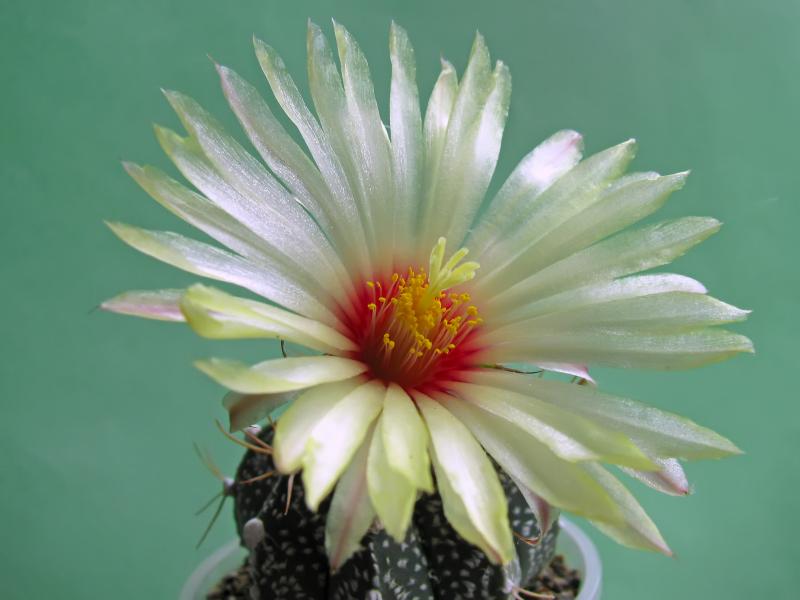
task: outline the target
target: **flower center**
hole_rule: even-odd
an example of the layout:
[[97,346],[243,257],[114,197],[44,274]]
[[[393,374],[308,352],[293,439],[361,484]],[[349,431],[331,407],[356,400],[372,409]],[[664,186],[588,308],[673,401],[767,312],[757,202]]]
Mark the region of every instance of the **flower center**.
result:
[[466,358],[475,353],[469,341],[472,333],[482,322],[476,306],[471,303],[470,295],[453,289],[474,277],[479,265],[474,262],[461,262],[468,252],[464,247],[444,263],[445,239],[441,237],[432,250],[428,269],[409,267],[405,273],[396,272],[385,278],[366,281],[364,291],[357,302],[356,309],[359,313],[356,335],[360,348],[359,358],[369,365],[373,376],[398,383],[408,389],[435,383],[445,372],[465,368]]

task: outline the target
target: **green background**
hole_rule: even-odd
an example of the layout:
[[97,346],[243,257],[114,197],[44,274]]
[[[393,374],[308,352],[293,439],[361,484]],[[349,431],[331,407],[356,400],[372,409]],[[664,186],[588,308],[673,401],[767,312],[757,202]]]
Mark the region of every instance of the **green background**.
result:
[[385,108],[389,77],[387,39],[390,18],[406,27],[416,47],[421,91],[429,94],[442,54],[463,69],[475,29],[482,30],[494,55],[508,63],[514,77],[514,93],[499,174],[504,175],[540,138],[567,126],[583,132],[590,152],[635,135],[641,143],[635,168],[668,172],[692,168],[694,175],[659,216],[712,215],[727,223],[722,232],[672,267],[705,282],[713,294],[755,312],[739,330],[753,337],[758,353],[698,371],[668,374],[614,371],[598,372],[602,387],[681,412],[728,435],[746,450],[744,457],[687,467],[696,492],[686,499],[662,497],[637,485],[635,489],[678,556],[673,559],[627,550],[595,534],[605,565],[606,597],[612,600],[678,598],[790,598],[796,595],[800,432],[796,356],[798,173],[795,139],[800,128],[800,4],[794,0],[584,0],[402,1],[140,0],[4,0],[0,8],[2,66],[0,178],[2,193],[0,360],[0,598],[171,598],[197,561],[233,534],[228,512],[201,551],[193,549],[206,521],[192,512],[219,488],[191,451],[192,440],[210,449],[225,471],[233,470],[238,452],[214,430],[212,418],[222,418],[221,390],[191,367],[193,359],[213,355],[255,358],[276,353],[267,343],[215,343],[197,339],[182,327],[92,312],[98,302],[128,288],[178,287],[193,279],[136,253],[117,241],[101,222],[113,218],[148,227],[187,230],[129,181],[118,163],[123,159],[168,166],[151,133],[151,122],[178,126],[158,88],[164,86],[190,93],[233,127],[207,53],[265,89],[249,41],[254,32],[280,51],[299,79],[304,79],[305,23],[309,16],[330,30],[330,16],[351,28],[370,58],[379,98]]

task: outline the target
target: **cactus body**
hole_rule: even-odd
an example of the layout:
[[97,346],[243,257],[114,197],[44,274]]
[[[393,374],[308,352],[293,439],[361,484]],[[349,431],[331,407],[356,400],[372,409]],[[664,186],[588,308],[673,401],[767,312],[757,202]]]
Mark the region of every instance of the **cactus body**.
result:
[[[294,479],[287,509],[288,477],[277,476],[248,484],[237,484],[235,490],[235,516],[238,534],[250,551],[250,597],[265,600],[453,600],[459,599],[504,600],[511,597],[513,589],[530,585],[554,555],[557,524],[535,545],[516,540],[517,559],[507,566],[492,565],[481,550],[465,541],[454,531],[445,518],[439,494],[424,495],[417,501],[412,524],[404,541],[399,544],[377,525],[362,539],[362,549],[355,554],[336,573],[331,573],[324,546],[325,520],[330,500],[324,502],[316,514],[306,507],[301,478]],[[540,532],[535,517],[511,480],[499,470],[500,478],[509,501],[509,514],[513,531],[533,539]],[[243,481],[274,469],[270,456],[247,451],[239,467],[235,481]],[[266,442],[271,441],[272,429],[264,428],[258,436]]]

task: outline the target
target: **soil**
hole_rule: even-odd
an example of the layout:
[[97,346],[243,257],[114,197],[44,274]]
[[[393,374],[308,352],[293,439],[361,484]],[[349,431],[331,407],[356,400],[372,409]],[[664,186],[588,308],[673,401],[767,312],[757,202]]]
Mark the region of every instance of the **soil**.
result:
[[[536,595],[531,595],[525,591],[520,592],[520,598],[536,598],[540,600],[574,600],[577,596],[581,583],[580,575],[577,570],[569,568],[565,563],[563,556],[557,555],[549,565],[545,567],[533,585],[526,590]],[[225,576],[207,596],[207,600],[247,600],[249,596],[248,591],[250,583],[250,578],[247,561],[236,571]]]
[[581,584],[581,579],[577,570],[569,568],[565,563],[563,556],[557,555],[548,566],[546,566],[537,578],[536,582],[529,589],[543,599],[549,597],[555,600],[575,600]]

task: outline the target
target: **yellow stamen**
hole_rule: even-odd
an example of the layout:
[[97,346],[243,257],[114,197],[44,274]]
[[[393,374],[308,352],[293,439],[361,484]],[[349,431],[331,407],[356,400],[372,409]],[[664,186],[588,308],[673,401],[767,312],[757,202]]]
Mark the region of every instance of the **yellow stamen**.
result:
[[428,271],[409,267],[405,276],[395,272],[390,277],[391,282],[385,290],[380,280],[367,281],[371,299],[366,307],[373,313],[373,322],[381,341],[380,346],[387,360],[392,349],[396,347],[404,358],[394,366],[398,369],[427,368],[435,357],[448,354],[453,351],[468,332],[481,323],[476,306],[468,304],[471,299],[469,293],[449,291],[454,287],[471,280],[480,266],[476,262],[461,262],[468,253],[467,248],[462,248],[445,261],[446,239],[441,237],[431,252]]

